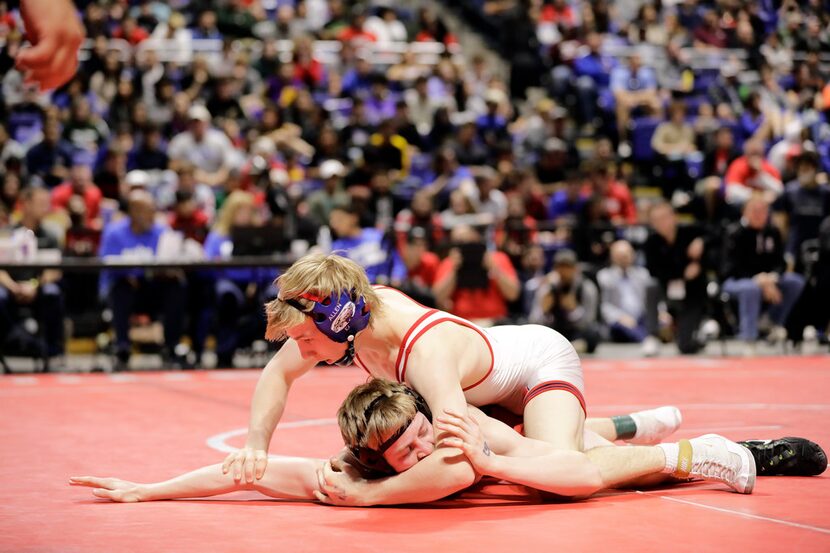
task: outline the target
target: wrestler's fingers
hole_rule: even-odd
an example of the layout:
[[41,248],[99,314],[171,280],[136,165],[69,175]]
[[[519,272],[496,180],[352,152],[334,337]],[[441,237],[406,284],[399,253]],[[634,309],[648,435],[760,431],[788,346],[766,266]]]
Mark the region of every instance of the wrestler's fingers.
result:
[[326,504],[333,505],[333,503],[329,497],[321,492],[317,490],[313,490],[313,494],[317,500],[321,502]]
[[467,430],[463,425],[461,421],[455,421],[447,419],[437,418],[435,425],[436,428],[445,430],[451,432],[455,433],[462,432],[466,432]]
[[232,467],[233,471],[233,477],[235,482],[240,482],[242,478],[242,471],[244,467],[244,460],[245,458],[243,454],[242,456],[238,456],[234,459]]
[[338,457],[333,457],[328,461],[333,470],[339,472],[343,472],[344,467],[348,465],[344,460]]
[[324,490],[327,486],[322,469],[317,469],[316,472],[317,481],[318,487],[320,490]]
[[89,476],[82,476],[78,477],[70,477],[69,481],[70,485],[89,487],[106,487],[104,483],[104,478],[93,477]]
[[50,64],[57,47],[56,40],[50,37],[45,37],[44,39],[33,45],[21,48],[16,58],[15,62],[18,69],[29,69]]
[[445,409],[445,413],[444,417],[449,417],[454,420],[465,426],[469,425],[470,418],[469,413],[459,413],[453,410],[449,409]]
[[235,451],[226,456],[223,462],[222,466],[222,470],[223,474],[227,474],[235,460],[236,455]]
[[117,491],[108,490],[104,488],[96,488],[91,491],[97,497],[112,500],[116,500]]
[[267,467],[268,461],[267,455],[261,454],[257,454],[255,462],[255,477],[257,480],[261,479],[264,475],[265,471]]
[[254,473],[256,462],[255,457],[251,455],[246,455],[245,460],[243,465],[243,469],[245,477],[245,481],[248,483],[253,483],[254,479]]

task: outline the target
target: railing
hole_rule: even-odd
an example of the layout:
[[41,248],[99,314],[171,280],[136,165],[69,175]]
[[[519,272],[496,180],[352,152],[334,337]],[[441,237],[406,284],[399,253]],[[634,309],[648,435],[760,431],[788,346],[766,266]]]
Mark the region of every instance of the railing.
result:
[[[223,62],[223,39],[195,39],[185,40],[149,38],[134,46],[122,39],[109,39],[107,49],[118,52],[121,61],[140,60],[152,50],[162,63],[187,64],[200,55],[210,62]],[[379,44],[366,42],[356,46],[356,54],[359,58],[366,59],[375,65],[392,65],[401,61],[406,54],[412,55],[416,64],[436,65],[447,52],[456,60],[461,56],[460,49],[457,45],[447,47],[441,42],[400,42]],[[332,65],[338,63],[343,46],[340,41],[318,40],[312,43],[313,57],[325,65]],[[255,60],[261,55],[263,43],[260,39],[247,41],[235,41],[231,48],[235,50],[245,50],[251,53]],[[295,46],[292,40],[276,40],[275,44],[280,60],[284,62],[291,61]],[[94,42],[88,39],[82,45],[79,55],[81,62],[89,59]]]

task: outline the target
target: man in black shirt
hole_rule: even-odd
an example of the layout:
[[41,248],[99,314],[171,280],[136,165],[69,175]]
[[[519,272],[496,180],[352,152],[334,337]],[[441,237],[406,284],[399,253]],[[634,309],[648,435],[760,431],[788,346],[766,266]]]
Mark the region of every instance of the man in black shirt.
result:
[[648,213],[651,232],[644,246],[647,267],[650,273],[659,283],[661,292],[677,324],[677,346],[682,353],[697,353],[704,345],[696,339],[695,334],[704,316],[707,299],[704,260],[704,241],[698,230],[688,226],[678,227],[674,210],[668,202],[662,201],[653,206]]
[[[40,343],[36,347],[51,357],[60,355],[64,352],[63,299],[62,293],[57,283],[61,276],[58,271],[48,270],[43,272],[28,270],[16,270],[12,272],[0,271],[0,349],[4,341],[29,342],[33,339],[25,333],[19,325],[21,317],[20,309],[29,309],[42,329],[41,335],[44,343]],[[36,238],[38,249],[59,249],[58,240],[42,227],[41,222],[50,209],[50,194],[45,188],[29,187],[22,192],[22,217],[16,231],[31,231]]]
[[758,338],[758,322],[763,302],[771,305],[769,315],[775,325],[772,336],[781,340],[787,335],[782,327],[795,303],[798,299],[805,284],[803,277],[797,273],[785,272],[784,250],[780,232],[768,222],[769,205],[761,196],[753,196],[744,207],[742,220],[728,229],[724,247],[724,257],[722,275],[724,279],[723,290],[739,302],[739,337],[751,344]]
[[785,253],[789,269],[802,270],[801,247],[804,241],[818,238],[821,221],[830,214],[830,188],[817,182],[817,173],[820,161],[816,153],[811,151],[805,151],[799,158],[797,164],[797,179],[787,184],[784,193],[773,203],[774,219],[786,240]]

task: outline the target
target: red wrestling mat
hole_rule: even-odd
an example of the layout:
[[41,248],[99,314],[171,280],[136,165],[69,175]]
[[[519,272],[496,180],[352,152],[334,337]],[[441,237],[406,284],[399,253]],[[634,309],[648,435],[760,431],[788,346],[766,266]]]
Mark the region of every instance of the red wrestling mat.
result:
[[[830,551],[830,478],[759,478],[753,496],[730,493],[721,486],[703,483],[639,492],[614,492],[580,503],[543,504],[510,485],[493,485],[438,504],[400,508],[349,509],[265,499],[248,492],[220,499],[117,504],[95,499],[88,489],[68,487],[68,476],[90,474],[142,481],[160,480],[203,465],[222,462],[222,449],[242,445],[256,370],[100,375],[0,376],[0,467],[0,552],[131,552],[380,551],[387,552],[582,551]],[[641,361],[586,360],[587,397],[590,415],[603,416],[664,404],[677,404],[685,414],[680,439],[712,431],[734,439],[804,435],[830,449],[830,357],[744,359],[664,359]],[[366,376],[357,369],[318,369],[296,383],[282,425],[273,438],[272,453],[324,457],[339,449],[339,434],[332,418],[340,400]]]

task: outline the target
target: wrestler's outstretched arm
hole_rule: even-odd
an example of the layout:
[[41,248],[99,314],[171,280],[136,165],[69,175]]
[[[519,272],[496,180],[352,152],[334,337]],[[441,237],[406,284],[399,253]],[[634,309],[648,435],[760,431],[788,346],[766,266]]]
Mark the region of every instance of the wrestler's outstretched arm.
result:
[[254,490],[268,496],[283,499],[303,499],[314,500],[313,492],[317,485],[317,471],[326,461],[319,459],[279,457],[270,459],[262,478],[251,483],[235,480],[232,474],[223,472],[221,464],[206,466],[162,482],[152,483],[137,483],[114,478],[103,478],[90,476],[70,477],[69,485],[91,487],[95,496],[118,502],[132,502],[207,497],[245,490]]

